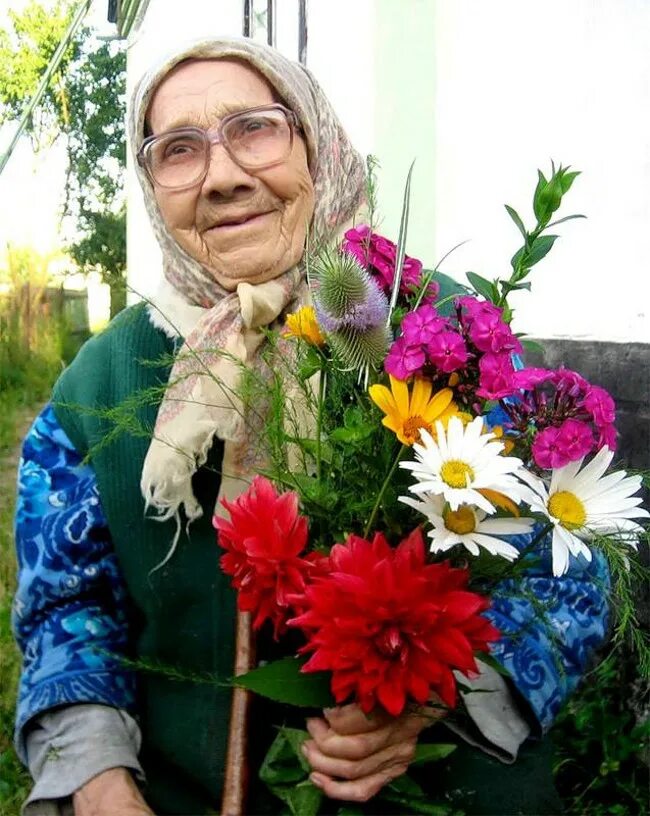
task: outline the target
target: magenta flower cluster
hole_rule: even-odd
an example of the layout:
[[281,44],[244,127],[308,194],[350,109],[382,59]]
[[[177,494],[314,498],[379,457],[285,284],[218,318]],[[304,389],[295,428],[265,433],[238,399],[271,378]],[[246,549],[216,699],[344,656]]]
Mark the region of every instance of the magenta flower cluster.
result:
[[442,373],[463,372],[468,375],[465,379],[478,381],[477,395],[485,399],[496,399],[514,392],[512,354],[521,352],[521,344],[502,318],[502,310],[494,304],[469,296],[456,299],[456,318],[443,317],[431,304],[424,304],[404,317],[401,326],[401,336],[392,344],[385,362],[385,370],[400,380],[422,373],[428,368],[430,373]]
[[521,430],[535,428],[536,432],[531,449],[534,462],[542,469],[558,468],[578,460],[606,445],[612,450],[616,449],[615,402],[605,389],[592,385],[578,373],[564,368],[553,370],[541,368],[530,368],[515,372],[513,379],[516,388],[523,391],[516,401],[508,402],[504,407],[513,420],[513,425]]
[[[343,250],[353,255],[363,267],[369,271],[377,281],[385,293],[391,293],[394,281],[397,251],[397,247],[393,242],[378,234],[371,231],[369,225],[361,225],[345,232],[342,246]],[[400,292],[405,294],[410,292],[420,284],[422,273],[422,262],[407,255],[405,255],[400,286]],[[436,298],[440,287],[433,281],[428,288],[428,298]]]

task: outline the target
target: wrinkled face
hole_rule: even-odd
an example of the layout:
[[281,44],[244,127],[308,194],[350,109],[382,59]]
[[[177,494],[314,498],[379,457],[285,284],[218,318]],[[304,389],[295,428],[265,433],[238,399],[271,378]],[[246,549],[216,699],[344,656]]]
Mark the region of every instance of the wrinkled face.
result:
[[[259,170],[244,170],[233,161],[221,144],[212,145],[210,165],[205,180],[190,189],[172,190],[153,186],[156,198],[167,229],[184,250],[206,268],[223,287],[233,290],[239,282],[260,283],[273,278],[295,265],[302,256],[306,232],[314,210],[314,192],[303,139],[296,132],[290,156],[284,162]],[[276,102],[271,88],[260,74],[244,63],[228,60],[197,60],[181,64],[164,79],[153,95],[147,117],[152,133],[157,135],[174,128],[190,125],[208,129],[229,113]]]

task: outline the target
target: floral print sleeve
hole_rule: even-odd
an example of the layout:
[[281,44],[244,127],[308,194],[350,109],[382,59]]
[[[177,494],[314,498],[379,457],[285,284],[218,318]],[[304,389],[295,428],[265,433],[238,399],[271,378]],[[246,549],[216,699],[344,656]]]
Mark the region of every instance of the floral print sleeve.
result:
[[[508,672],[515,687],[532,711],[538,723],[538,733],[544,733],[550,728],[562,705],[574,690],[607,635],[608,617],[609,574],[605,558],[595,550],[591,562],[572,558],[569,572],[560,579],[552,575],[550,540],[548,536],[537,549],[535,563],[520,578],[503,580],[492,596],[492,608],[486,614],[502,633],[502,638],[491,646],[491,653]],[[510,539],[522,549],[531,542],[534,533]]]
[[23,653],[23,669],[20,681],[16,728],[16,748],[25,761],[23,730],[28,721],[43,712],[57,706],[79,703],[98,703],[129,710],[134,708],[134,678],[113,655],[125,652],[128,636],[126,592],[112,547],[92,468],[84,463],[59,425],[52,408],[49,404],[36,420],[25,440],[19,469],[16,517],[16,538],[19,572],[17,589],[12,612],[12,624],[17,641]]

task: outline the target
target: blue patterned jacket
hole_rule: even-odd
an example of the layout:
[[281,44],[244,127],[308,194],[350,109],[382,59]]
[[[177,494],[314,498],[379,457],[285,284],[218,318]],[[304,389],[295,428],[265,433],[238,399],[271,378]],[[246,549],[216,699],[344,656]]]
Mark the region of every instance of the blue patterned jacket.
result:
[[[16,536],[19,565],[19,581],[13,609],[13,627],[24,658],[18,701],[16,743],[23,758],[21,732],[32,717],[56,706],[73,703],[94,702],[135,711],[135,677],[110,655],[124,653],[128,640],[127,595],[112,547],[92,468],[84,463],[59,425],[50,405],[36,420],[25,441],[19,472],[19,492],[16,519]],[[609,578],[604,560],[595,554],[592,563],[574,559],[569,573],[560,579],[552,578],[549,546],[540,544],[540,561],[523,577],[501,582],[493,596],[493,607],[487,614],[504,635],[492,648],[493,655],[507,670],[522,699],[526,701],[538,724],[538,734],[548,730],[566,697],[575,689],[593,654],[606,638]],[[532,540],[529,534],[509,539],[522,548]]]

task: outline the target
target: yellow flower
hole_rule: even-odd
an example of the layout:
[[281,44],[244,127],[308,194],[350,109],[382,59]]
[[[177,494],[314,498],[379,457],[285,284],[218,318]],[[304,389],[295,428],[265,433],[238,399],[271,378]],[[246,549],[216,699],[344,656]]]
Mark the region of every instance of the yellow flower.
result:
[[284,335],[303,339],[316,346],[321,346],[325,344],[325,338],[321,331],[316,319],[314,307],[310,306],[304,306],[294,313],[287,315],[284,331]]
[[381,423],[394,432],[402,443],[410,446],[420,441],[420,432],[422,428],[435,435],[434,424],[439,419],[445,426],[449,418],[457,413],[457,407],[453,400],[453,391],[446,387],[431,396],[432,386],[431,382],[422,378],[416,378],[413,384],[412,394],[405,382],[390,376],[391,389],[377,384],[369,387],[369,394],[372,400],[386,414]]

